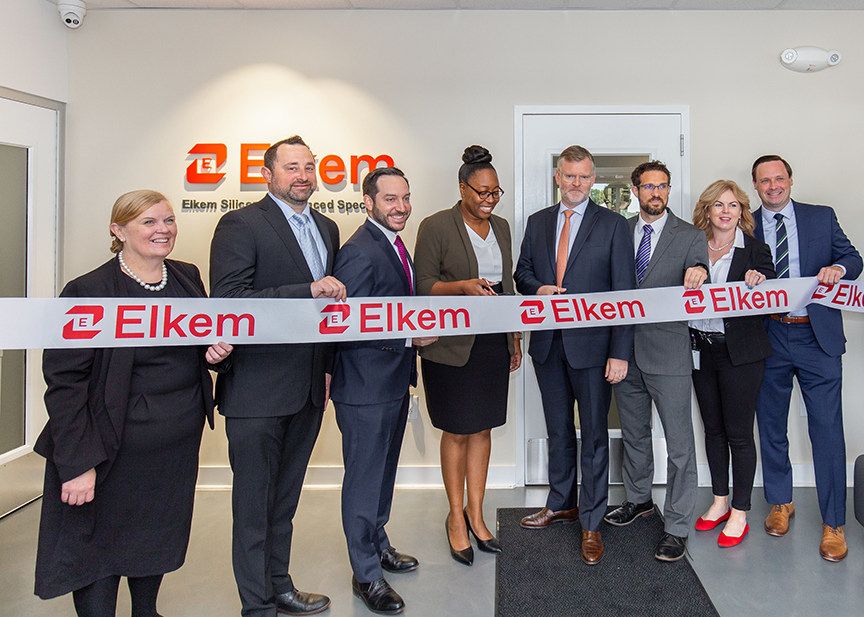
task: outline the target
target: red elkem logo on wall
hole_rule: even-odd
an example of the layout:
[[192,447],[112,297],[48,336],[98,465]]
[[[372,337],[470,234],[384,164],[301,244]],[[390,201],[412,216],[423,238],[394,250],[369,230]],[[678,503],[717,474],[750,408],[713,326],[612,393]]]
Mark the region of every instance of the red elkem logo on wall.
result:
[[203,155],[191,162],[186,170],[186,179],[189,184],[214,184],[220,181],[227,174],[223,173],[216,173],[218,169],[222,167],[227,159],[227,145],[220,143],[199,143],[189,150],[188,154]]
[[544,308],[543,302],[538,300],[526,300],[519,305],[524,309],[521,315],[522,324],[537,324],[541,323],[545,320],[545,316],[541,315]]
[[[318,165],[318,174],[322,182],[327,185],[335,185],[347,180],[351,184],[358,184],[361,165],[366,164],[369,170],[382,166],[387,167],[395,167],[394,159],[390,155],[384,154],[373,156],[368,154],[350,155],[348,162],[339,155],[329,154],[322,157]],[[189,150],[188,154],[199,156],[186,167],[186,182],[190,184],[217,184],[226,174],[218,171],[228,159],[227,145],[223,143],[197,143]],[[263,154],[270,147],[270,143],[240,143],[240,163],[239,167],[241,184],[266,184],[265,180],[257,171],[264,166]],[[253,153],[262,153],[253,157]],[[250,170],[256,173],[250,175]]]
[[319,334],[339,334],[343,333],[348,329],[349,325],[342,325],[345,320],[350,316],[350,306],[346,304],[331,304],[322,309],[321,314],[326,315],[319,325]]
[[102,329],[91,329],[104,317],[104,309],[100,306],[76,306],[65,313],[68,315],[77,315],[63,327],[62,334],[62,338],[67,340],[76,339],[93,339]]
[[685,291],[682,297],[685,299],[685,303],[684,307],[686,312],[689,314],[698,314],[703,312],[707,309],[704,305],[704,295],[702,291],[697,289],[698,290],[691,290]]

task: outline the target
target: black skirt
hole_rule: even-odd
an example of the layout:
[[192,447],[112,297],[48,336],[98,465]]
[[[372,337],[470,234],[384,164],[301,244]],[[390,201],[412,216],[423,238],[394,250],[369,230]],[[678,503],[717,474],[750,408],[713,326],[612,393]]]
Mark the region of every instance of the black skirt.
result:
[[468,362],[461,367],[450,366],[423,359],[421,367],[429,416],[434,427],[452,434],[470,435],[505,424],[508,396],[510,357],[505,333],[476,335]]

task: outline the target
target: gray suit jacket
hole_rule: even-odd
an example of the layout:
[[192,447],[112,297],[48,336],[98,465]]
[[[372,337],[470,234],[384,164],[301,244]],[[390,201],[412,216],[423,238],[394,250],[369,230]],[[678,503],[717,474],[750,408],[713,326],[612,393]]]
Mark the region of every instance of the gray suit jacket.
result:
[[[703,231],[675,216],[671,211],[667,210],[668,219],[658,240],[642,282],[637,284],[639,288],[683,286],[684,272],[690,267],[701,265],[708,271],[708,258],[707,239]],[[693,369],[688,326],[687,322],[668,322],[637,325],[635,329],[634,350],[634,360],[642,373],[660,375],[690,375]],[[639,218],[634,216],[628,222],[632,238]]]

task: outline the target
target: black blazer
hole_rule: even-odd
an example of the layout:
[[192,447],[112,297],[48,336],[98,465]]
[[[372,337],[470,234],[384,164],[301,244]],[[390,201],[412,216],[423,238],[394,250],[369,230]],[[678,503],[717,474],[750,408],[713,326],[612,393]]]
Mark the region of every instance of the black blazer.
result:
[[[34,451],[55,463],[61,482],[68,481],[95,467],[97,471],[97,482],[104,480],[120,448],[129,399],[134,357],[134,347],[94,349],[46,349],[43,353],[43,373],[48,387],[44,398],[49,416],[49,421],[34,445]],[[68,283],[61,292],[60,297],[124,297],[125,275],[121,272],[118,260],[114,258],[96,269]],[[178,281],[190,297],[207,297],[197,266],[193,264],[170,260],[165,260],[169,276]],[[218,366],[208,365],[204,359],[205,345],[200,354],[201,387],[209,424],[213,429],[213,384],[208,369],[225,370],[230,364],[230,357]]]
[[[226,213],[217,224],[211,244],[210,259],[211,297],[242,298],[311,298],[311,284],[314,280],[298,242],[283,212],[270,196],[266,195],[262,200],[244,208]],[[325,399],[325,374],[332,370],[333,344],[313,344],[237,345],[232,352],[232,369],[217,378],[216,400],[221,414],[228,417],[274,417],[294,414],[302,410],[310,399],[316,407],[322,407]],[[335,222],[310,208],[311,215],[324,241],[327,251],[325,274],[331,274],[336,253],[339,247],[339,231]]]
[[[620,215],[589,201],[582,221],[570,252],[562,285],[568,294],[624,290],[636,288],[633,241],[626,220]],[[514,277],[517,290],[524,295],[535,295],[540,286],[556,284],[556,262],[557,248],[555,242],[559,203],[532,214],[528,220]],[[634,326],[595,327],[563,329],[561,336],[569,364],[576,369],[605,366],[609,358],[628,360],[632,354],[634,335]],[[528,354],[536,361],[543,364],[548,356],[554,334],[554,330],[532,331]]]
[[[338,343],[330,395],[334,401],[354,405],[372,405],[400,399],[407,393],[409,385],[416,385],[415,347],[405,345],[405,339],[423,334],[408,332],[404,338]],[[340,250],[334,269],[334,276],[345,285],[349,297],[410,296],[409,283],[402,264],[396,252],[380,229],[367,219],[356,231]]]
[[[771,355],[773,351],[761,315],[751,315],[724,319],[726,342],[732,364],[736,366],[761,360]],[[776,278],[775,270],[770,248],[767,244],[745,233],[744,238],[745,244],[744,248],[735,248],[726,282],[743,281],[747,271],[756,270],[770,279]]]

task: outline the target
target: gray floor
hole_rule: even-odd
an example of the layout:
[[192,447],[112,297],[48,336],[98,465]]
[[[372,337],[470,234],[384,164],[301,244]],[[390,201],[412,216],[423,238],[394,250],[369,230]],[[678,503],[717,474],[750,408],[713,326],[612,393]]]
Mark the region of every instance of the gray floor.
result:
[[[750,534],[738,548],[720,550],[716,544],[717,532],[693,533],[689,544],[690,559],[722,617],[777,615],[792,616],[830,615],[834,617],[864,614],[864,529],[850,515],[846,532],[851,554],[842,562],[832,565],[818,556],[821,527],[814,489],[796,489],[796,513],[789,536],[778,540],[765,534],[761,526],[768,509],[756,488]],[[387,577],[407,602],[406,616],[493,617],[494,611],[495,558],[478,552],[473,568],[462,567],[451,560],[444,537],[445,498],[442,490],[405,490],[398,490],[388,531],[395,546],[420,558],[422,565],[417,572]],[[215,617],[239,615],[239,604],[230,565],[230,494],[226,492],[199,492],[189,553],[183,569],[166,577],[159,600],[159,612],[168,617]],[[372,616],[350,593],[351,574],[340,523],[338,490],[306,490],[296,515],[292,573],[298,588],[329,594],[333,602],[328,617]],[[75,617],[70,596],[44,602],[31,594],[40,503],[36,502],[0,520],[0,615],[20,617],[46,616]],[[543,489],[489,490],[486,502],[487,523],[493,525],[496,507],[541,506],[546,495]],[[117,615],[129,615],[128,593],[122,586]],[[711,502],[710,489],[701,489],[697,515]],[[612,489],[611,502],[620,502],[623,492],[617,487]],[[656,490],[655,499],[662,504],[663,489]]]

